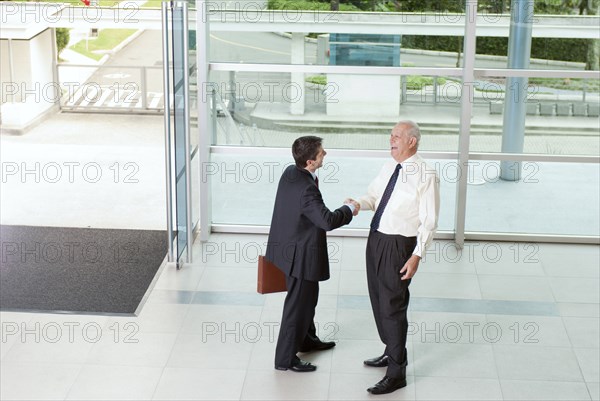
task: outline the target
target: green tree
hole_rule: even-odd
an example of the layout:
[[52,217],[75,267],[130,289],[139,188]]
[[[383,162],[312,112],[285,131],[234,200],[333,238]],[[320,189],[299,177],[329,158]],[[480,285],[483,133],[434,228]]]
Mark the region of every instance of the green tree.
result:
[[[596,39],[587,39],[587,51],[586,70],[600,70],[600,40]],[[600,0],[580,0],[579,9],[580,15],[598,15],[600,7]]]
[[57,54],[58,57],[64,48],[68,45],[70,38],[70,36],[69,29],[65,28],[56,28],[56,32]]
[[[565,15],[569,14],[588,15],[597,15],[600,4],[600,0],[535,0],[535,12],[541,14],[552,14]],[[588,39],[586,42],[586,70],[600,70],[600,40]]]

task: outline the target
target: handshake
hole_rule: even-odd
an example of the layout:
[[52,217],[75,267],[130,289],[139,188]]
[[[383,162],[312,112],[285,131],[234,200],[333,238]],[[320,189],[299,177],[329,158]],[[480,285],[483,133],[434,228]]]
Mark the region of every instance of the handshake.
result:
[[353,216],[357,216],[360,210],[360,203],[355,200],[351,198],[347,198],[344,202],[344,205],[352,204],[354,207]]

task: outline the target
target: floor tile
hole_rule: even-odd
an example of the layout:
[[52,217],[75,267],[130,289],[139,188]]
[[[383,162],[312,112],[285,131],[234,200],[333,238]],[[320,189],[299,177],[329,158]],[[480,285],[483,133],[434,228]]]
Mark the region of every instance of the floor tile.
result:
[[419,271],[412,279],[410,287],[411,296],[423,297],[458,298],[463,299],[481,299],[481,293],[477,279],[477,276],[468,274],[437,274]]
[[154,287],[154,289],[161,290],[195,290],[197,287],[206,267],[195,264],[184,265],[184,267],[179,270],[171,268],[165,268],[161,274]]
[[329,386],[329,372],[324,373],[320,373],[318,369],[314,372],[306,373],[300,373],[289,371],[279,371],[274,369],[267,371],[248,371],[246,377],[241,397],[242,400],[312,400],[316,399],[321,400],[327,399]]
[[591,400],[595,401],[599,401],[600,399],[600,383],[596,382],[597,383],[592,383],[588,382],[587,385]]
[[222,369],[206,369],[176,368],[169,367],[165,368],[155,392],[152,400],[239,400],[246,375],[246,370]]
[[481,314],[467,313],[420,312],[413,310],[409,323],[408,336],[413,342],[426,343],[485,343],[486,341],[482,332],[487,328],[487,320],[486,315]]
[[568,317],[591,317],[600,318],[600,304],[586,303],[556,303],[558,308],[561,316]]
[[150,400],[152,397],[163,371],[162,367],[158,368],[142,367],[89,365],[85,365],[68,393],[67,400]]
[[494,355],[498,369],[498,375],[501,380],[522,380],[571,381],[584,381],[576,358],[572,348],[549,347],[526,345],[494,345]]
[[85,363],[100,365],[137,366],[154,367],[161,367],[165,366],[177,335],[170,333],[157,333],[137,332],[126,329],[117,334],[114,330],[112,338],[107,336],[94,345]]
[[537,381],[529,380],[525,381],[513,380],[501,380],[502,391],[505,400],[525,401],[526,400],[546,400],[550,401],[559,400],[590,400],[589,394],[585,383],[581,382],[542,381]]
[[535,316],[503,315],[488,315],[488,319],[487,326],[483,328],[479,331],[486,339],[486,341],[494,344],[511,345],[520,344],[530,346],[554,346],[561,347],[568,346],[570,342],[563,319],[559,317]]
[[473,378],[489,378],[493,379],[498,377],[494,361],[494,357],[491,345],[485,344],[446,344],[424,343],[414,343],[414,353],[415,375],[420,376],[452,377]]
[[598,267],[600,264],[600,246],[591,245],[540,244],[540,259],[544,269],[549,276],[558,277],[583,277],[598,278],[600,274],[600,270]]
[[0,370],[0,399],[5,400],[61,400],[65,399],[69,390],[75,381],[82,367],[81,365],[52,363],[48,364],[46,363],[38,364],[33,364],[7,365],[3,364]]
[[365,271],[349,270],[344,270],[340,272],[339,289],[339,295],[368,295],[367,279]]
[[575,347],[588,348],[600,348],[600,318],[594,318],[564,317],[563,320],[572,345]]
[[474,250],[476,271],[480,275],[501,275],[524,276],[544,276],[545,274],[539,259],[539,245],[534,243],[507,243],[481,242]]
[[552,289],[556,302],[564,302],[587,303],[600,304],[600,280],[587,278],[561,278],[549,277],[548,281]]
[[[36,322],[27,326],[27,332],[13,344],[1,361],[8,364],[21,363],[60,363],[83,364],[92,350],[96,342],[101,341],[103,337],[109,337],[109,333],[103,332],[101,324],[87,325],[80,325],[76,322],[65,322],[61,323],[55,322],[41,324]],[[71,323],[78,325],[69,325]]]
[[248,365],[254,342],[254,337],[248,339],[248,334],[241,329],[233,329],[228,332],[218,333],[218,336],[195,335],[181,334],[175,343],[169,357],[167,366],[172,367],[184,368],[225,369],[229,368],[234,369],[246,369]]
[[484,299],[508,300],[519,301],[534,301],[551,302],[555,300],[549,284],[545,278],[490,275],[479,275],[479,283],[481,287],[481,294]]
[[126,330],[128,324],[135,327],[136,331],[160,333],[178,333],[181,327],[189,309],[189,305],[185,304],[161,304],[153,303],[145,305],[138,317],[111,317],[102,329],[106,331],[115,331],[119,326],[122,330]]
[[200,334],[214,331],[214,327],[217,327],[219,335],[226,332],[226,330],[234,330],[238,327],[242,327],[249,324],[252,325],[259,322],[262,310],[262,306],[218,305],[191,305],[182,326],[182,333],[196,334]]
[[[256,257],[263,248],[267,235],[213,234],[210,246],[194,245],[195,262],[181,270],[165,269],[138,316],[95,316],[34,313],[0,312],[2,327],[0,349],[0,395],[2,399],[159,399],[167,400],[230,399],[438,400],[489,399],[537,400],[541,399],[600,399],[600,310],[597,266],[593,266],[600,246],[541,244],[525,249],[526,244],[470,242],[459,256],[451,241],[435,241],[410,288],[407,387],[390,394],[374,397],[365,391],[383,377],[385,369],[364,367],[363,360],[379,355],[386,348],[379,338],[366,289],[364,258],[366,238],[330,237],[331,279],[320,283],[320,294],[315,319],[320,339],[336,341],[336,348],[320,352],[298,353],[301,358],[319,366],[316,372],[307,374],[277,371],[273,365],[285,292],[265,295],[256,294]],[[565,270],[562,265],[568,261],[573,268]],[[22,338],[23,327],[30,328]]]
[[449,378],[445,377],[422,377],[418,376],[415,378],[416,396],[416,400],[430,400],[434,401],[443,400],[502,400],[502,392],[500,386],[500,382],[496,379]]
[[338,336],[340,340],[345,339],[370,340],[379,340],[379,336],[376,327],[372,312],[371,310],[347,310],[339,309],[337,315],[337,323],[339,326]]
[[600,350],[597,348],[574,348],[574,351],[585,381],[588,382],[600,382]]
[[459,274],[475,274],[476,272],[473,252],[475,248],[470,242],[466,242],[467,246],[460,251],[457,246],[453,241],[434,241],[423,256],[420,266],[421,272],[434,273]]
[[225,267],[206,267],[204,273],[196,288],[197,291],[223,291],[246,292],[254,294],[256,293],[257,274],[256,270],[252,269]]

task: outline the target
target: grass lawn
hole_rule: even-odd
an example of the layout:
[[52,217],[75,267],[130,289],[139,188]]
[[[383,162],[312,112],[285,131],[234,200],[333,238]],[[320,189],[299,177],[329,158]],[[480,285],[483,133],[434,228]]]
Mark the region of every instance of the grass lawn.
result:
[[584,89],[589,92],[596,92],[600,90],[600,80],[598,79],[563,78],[541,78],[535,77],[529,79],[529,83],[533,85],[543,86],[557,89],[570,90],[582,90]]
[[104,29],[99,31],[99,35],[97,38],[88,40],[86,45],[85,39],[75,44],[71,49],[92,59],[99,61],[104,55],[106,51],[111,50],[135,32],[135,29]]
[[[98,6],[103,7],[112,7],[120,2],[119,0],[99,0],[99,2]],[[63,0],[59,2],[68,4],[72,6],[84,6],[84,3],[80,0]],[[56,3],[60,1],[52,0],[37,0],[36,2],[45,3],[45,2],[52,3]],[[24,2],[29,0],[11,0],[9,1],[16,2]]]
[[142,8],[156,8],[160,9],[161,7],[162,0],[149,0],[145,2],[147,3],[142,4],[141,7]]

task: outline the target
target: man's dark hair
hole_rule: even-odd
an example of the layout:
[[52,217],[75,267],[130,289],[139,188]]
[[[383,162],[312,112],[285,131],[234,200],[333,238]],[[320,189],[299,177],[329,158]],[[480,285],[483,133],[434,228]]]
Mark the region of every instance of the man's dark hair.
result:
[[305,168],[308,160],[315,160],[322,145],[322,138],[315,136],[304,136],[296,139],[292,146],[292,152],[297,168]]

